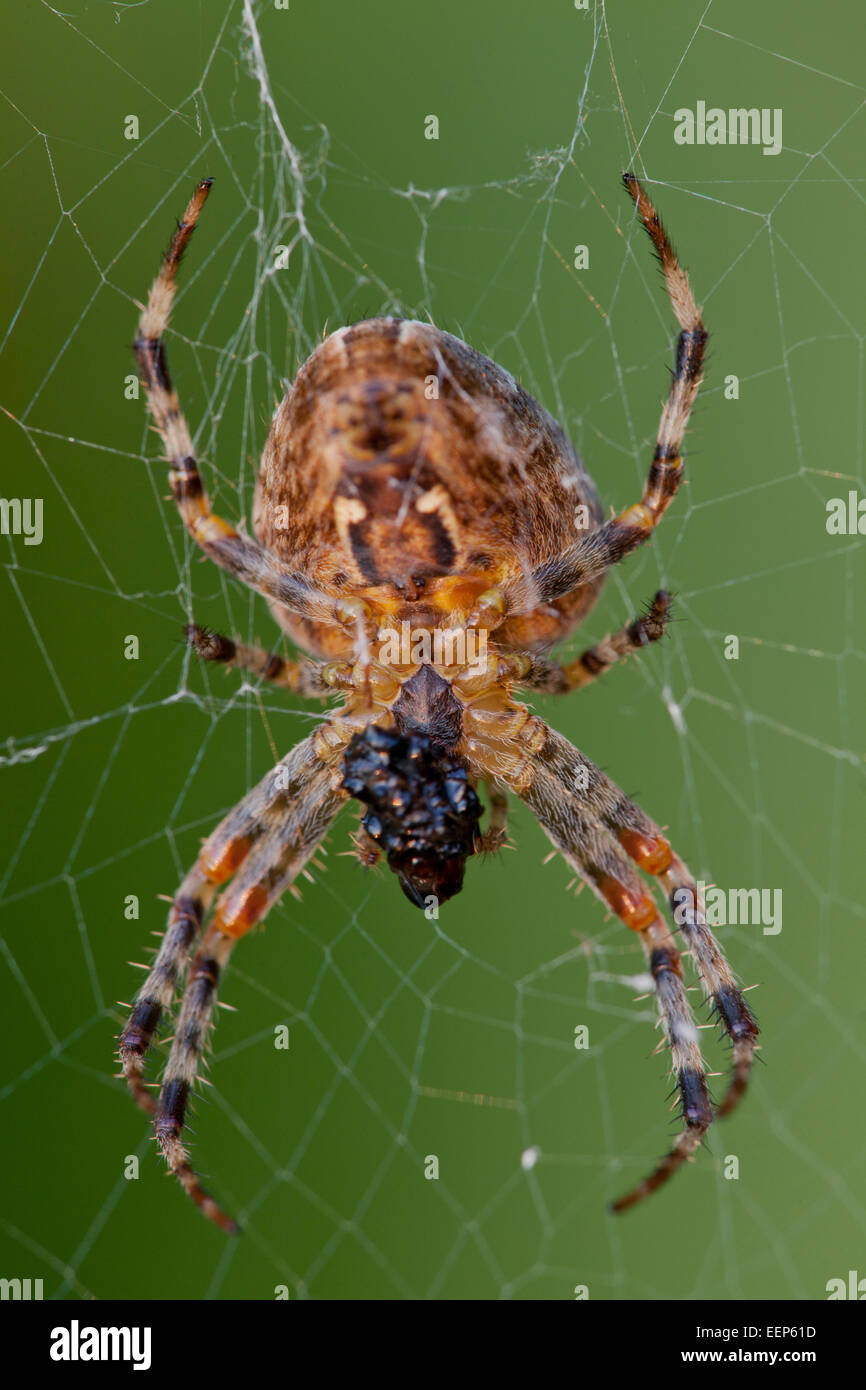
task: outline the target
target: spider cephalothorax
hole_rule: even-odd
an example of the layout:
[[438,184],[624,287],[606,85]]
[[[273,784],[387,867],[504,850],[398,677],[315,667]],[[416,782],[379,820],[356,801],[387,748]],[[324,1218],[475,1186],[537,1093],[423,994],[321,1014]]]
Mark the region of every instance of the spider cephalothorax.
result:
[[[254,538],[212,513],[168,369],[163,343],[180,259],[211,186],[200,183],[178,228],[139,322],[135,347],[152,414],[169,458],[171,491],[190,535],[208,558],[266,598],[279,625],[317,660],[293,661],[189,625],[188,638],[203,659],[246,669],[288,691],[343,701],[212,832],[175,895],[164,938],[120,1039],[122,1066],[135,1098],[152,1113],[163,1154],[193,1200],[223,1229],[235,1229],[193,1173],[182,1139],[187,1100],[197,1075],[221,976],[236,940],[261,921],[313,857],[345,801],[352,796],[367,807],[356,848],[365,865],[383,852],[413,904],[444,900],[460,890],[466,858],[503,844],[508,792],[525,802],[573,870],[639,939],[653,983],[681,1103],[683,1129],[656,1169],[614,1205],[620,1211],[655,1191],[696,1151],[713,1118],[697,1031],[686,995],[681,957],[665,915],[673,912],[711,1007],[733,1044],[733,1073],[718,1113],[730,1113],[746,1089],[758,1028],[707,923],[698,886],[658,826],[580,751],[514,698],[517,687],[557,694],[577,690],[664,632],[671,599],[660,589],[645,614],[564,665],[543,654],[572,631],[593,605],[607,571],[648,539],[675,495],[682,475],[681,441],[700,382],[707,334],[684,273],[642,184],[629,173],[623,179],[658,255],[679,329],[673,377],[641,499],[606,522],[594,485],[560,426],[509,374],[463,342],[424,323],[382,317],[337,330],[318,346],[277,408],[263,454],[253,512]],[[183,998],[158,1103],[154,1104],[144,1078],[144,1058],[184,976]],[[487,785],[491,820],[481,835],[476,785]]]
[[410,901],[422,909],[446,901],[461,890],[466,860],[479,847],[481,805],[461,763],[437,746],[428,734],[416,732],[405,736],[372,724],[354,734],[345,753],[343,788],[369,808],[362,819],[363,830],[382,851]]

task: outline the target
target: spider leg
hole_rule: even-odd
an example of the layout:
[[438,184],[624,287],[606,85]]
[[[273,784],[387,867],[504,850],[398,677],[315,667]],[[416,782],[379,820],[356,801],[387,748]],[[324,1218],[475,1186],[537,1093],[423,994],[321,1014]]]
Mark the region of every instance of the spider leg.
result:
[[685,991],[680,954],[653,900],[614,838],[573,791],[567,799],[557,778],[539,767],[530,787],[521,793],[554,844],[601,901],[640,937],[653,982],[658,1008],[670,1050],[672,1070],[678,1090],[684,1127],[670,1149],[650,1174],[614,1204],[619,1212],[641,1201],[662,1186],[696,1152],[713,1119],[697,1029]]
[[[345,852],[354,856],[362,867],[366,869],[376,868],[380,863],[383,857],[381,849],[360,823],[350,837],[354,850]],[[362,815],[366,808],[360,803],[359,808]]]
[[616,663],[625,657],[660,639],[664,634],[670,616],[671,596],[666,590],[659,590],[644,614],[636,617],[618,632],[605,638],[599,643],[587,649],[571,662],[563,663],[534,657],[527,677],[518,682],[521,687],[551,694],[567,693],[580,689],[596,680]]
[[155,1112],[155,1103],[144,1079],[144,1061],[165,1010],[173,1003],[179,979],[186,967],[189,954],[201,928],[203,916],[217,886],[209,882],[199,860],[185,878],[172,904],[160,947],[146,981],[138,993],[129,1018],[119,1040],[119,1053],[124,1077],[137,1104],[147,1113]]
[[240,1229],[204,1189],[191,1166],[180,1137],[190,1090],[196,1079],[208,1029],[211,1023],[218,982],[235,940],[211,925],[205,933],[200,947],[191,963],[176,1032],[155,1115],[155,1133],[164,1157],[186,1192],[208,1219],[228,1233],[236,1234]]
[[300,574],[288,572],[256,541],[243,534],[213,513],[198,468],[188,427],[169,373],[164,339],[176,291],[176,278],[179,265],[213,181],[207,178],[198,185],[177,228],[140,317],[134,347],[149,406],[169,462],[169,480],[173,496],[187,530],[206,556],[252,589],[304,616],[354,624],[358,613],[344,614],[338,599],[311,587]]
[[[163,1156],[189,1196],[210,1220],[227,1232],[236,1232],[238,1228],[205,1190],[190,1163],[182,1135],[190,1093],[198,1075],[213,1015],[218,985],[235,942],[264,919],[274,902],[292,885],[322,841],[346,797],[339,790],[339,774],[335,769],[344,745],[339,737],[329,741],[323,727],[277,766],[289,773],[289,785],[281,790],[279,803],[272,805],[266,828],[240,861],[237,874],[216,905],[214,915],[189,968],[185,992],[155,1114],[155,1131]],[[269,785],[286,781],[272,772],[264,782]]]
[[650,926],[641,930],[639,934],[653,981],[660,1014],[671,1053],[672,1070],[677,1079],[684,1127],[669,1151],[650,1174],[612,1204],[612,1210],[621,1212],[640,1202],[659,1188],[695,1153],[712,1121],[712,1107],[706,1083],[697,1030],[683,984],[681,958],[669,929],[658,916]]
[[691,872],[673,850],[659,827],[607,777],[556,731],[547,728],[545,745],[538,757],[567,788],[586,784],[584,794],[601,823],[609,829],[635,864],[644,872],[657,878],[665,891],[675,923],[680,926],[708,998],[733,1046],[733,1065],[730,1083],[717,1111],[721,1116],[731,1114],[746,1090],[756,1048],[759,1028],[705,918],[702,902]]
[[[470,769],[478,775],[495,776],[525,800],[553,843],[603,902],[640,936],[648,960],[680,1095],[685,1128],[657,1169],[614,1205],[622,1212],[655,1191],[696,1151],[713,1118],[696,1030],[682,981],[682,965],[674,940],[631,864],[659,880],[670,896],[673,914],[692,950],[699,975],[735,1048],[732,1083],[718,1113],[729,1114],[745,1089],[758,1028],[698,907],[688,907],[688,892],[695,892],[693,881],[654,823],[574,746],[534,716],[524,722],[516,738],[524,755],[515,760],[513,748],[496,747],[489,730],[467,744]],[[672,894],[685,889],[686,906]]]
[[545,561],[529,573],[502,586],[506,612],[528,612],[598,578],[649,538],[678,490],[683,468],[681,453],[682,440],[699,387],[708,336],[684,270],[680,266],[666,232],[644,188],[634,175],[627,173],[622,177],[654,246],[662,268],[670,303],[680,328],[671,387],[661,415],[654,453],[640,501],[551,559]]
[[[173,1002],[177,987],[209,906],[218,886],[234,873],[258,838],[268,829],[269,818],[278,813],[285,792],[267,777],[257,786],[226,816],[204,843],[195,864],[180,886],[169,913],[167,928],[150,973],[138,993],[132,1011],[118,1044],[123,1073],[135,1099],[143,1110],[152,1114],[156,1108],[144,1079],[144,1061],[164,1013]],[[288,788],[296,784],[315,757],[311,738],[296,747],[282,763]]]
[[502,849],[506,843],[507,831],[508,795],[494,785],[488,785],[489,807],[489,818],[481,839],[479,853],[495,853]]
[[190,624],[185,627],[185,634],[190,645],[202,660],[223,664],[228,668],[245,670],[275,686],[305,697],[325,697],[333,694],[333,689],[321,679],[321,665],[307,660],[289,660],[259,647],[246,645],[212,632],[196,624]]
[[[747,1089],[757,1045],[758,1026],[736,983],[719,946],[706,922],[702,903],[692,876],[685,864],[672,852],[669,869],[658,874],[675,906],[675,914],[681,915],[683,935],[688,943],[704,988],[725,1031],[732,1041],[733,1058],[731,1076],[727,1089],[717,1108],[717,1113],[724,1117],[734,1112]],[[659,836],[656,853],[666,843]]]

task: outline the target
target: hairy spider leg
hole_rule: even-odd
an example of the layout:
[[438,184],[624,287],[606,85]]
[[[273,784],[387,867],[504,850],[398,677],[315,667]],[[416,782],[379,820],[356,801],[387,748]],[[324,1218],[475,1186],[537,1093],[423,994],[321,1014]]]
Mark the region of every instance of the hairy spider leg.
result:
[[505,846],[507,839],[508,799],[507,794],[497,787],[488,785],[489,818],[482,834],[478,852],[484,854],[497,852]]
[[164,340],[174,300],[178,267],[213,182],[207,178],[198,185],[175,232],[141,314],[134,347],[151,414],[167,453],[171,490],[185,527],[206,556],[253,590],[279,602],[301,616],[356,625],[357,612],[343,613],[345,603],[309,585],[302,575],[285,570],[264,547],[213,513],[197,464],[189,429],[170,377]]
[[654,246],[663,271],[668,296],[680,329],[676,345],[675,366],[669,394],[662,410],[654,453],[640,502],[633,505],[556,556],[543,562],[529,573],[502,586],[504,605],[499,621],[510,613],[528,612],[598,578],[649,538],[676,494],[683,471],[681,454],[682,440],[699,387],[708,335],[690,288],[687,274],[680,266],[670,240],[644,188],[634,175],[626,172],[622,177]]
[[333,687],[322,679],[322,664],[306,660],[291,660],[257,646],[246,645],[192,623],[187,625],[184,630],[188,643],[201,659],[210,663],[222,664],[228,669],[245,670],[274,686],[305,697],[325,697],[333,694]]
[[622,659],[661,639],[669,621],[672,602],[670,594],[664,590],[658,590],[644,614],[637,616],[619,631],[585,650],[571,662],[561,663],[534,656],[527,676],[519,681],[520,687],[550,694],[562,694],[581,689],[592,683]]
[[640,936],[650,968],[681,1101],[684,1130],[653,1172],[614,1204],[614,1210],[622,1212],[656,1191],[696,1151],[713,1118],[696,1029],[684,990],[680,956],[668,927],[662,922],[655,902],[634,872],[629,861],[661,883],[667,893],[675,924],[680,925],[707,995],[734,1048],[732,1079],[718,1113],[730,1114],[746,1088],[759,1029],[704,918],[693,879],[652,820],[571,743],[534,716],[523,728],[524,759],[508,767],[494,750],[485,752],[482,743],[471,744],[470,767],[479,775],[499,777],[527,803],[557,849],[603,902]]
[[595,818],[591,809],[578,794],[565,799],[559,778],[542,768],[523,797],[570,866],[588,883],[600,900],[640,937],[653,982],[657,1003],[671,1057],[671,1066],[678,1090],[684,1128],[654,1171],[616,1205],[620,1211],[656,1191],[695,1153],[712,1121],[712,1109],[697,1029],[685,991],[680,954],[652,896],[648,893],[609,831]]
[[168,924],[151,970],[138,993],[132,1012],[119,1041],[119,1050],[123,1073],[138,1104],[148,1113],[153,1113],[155,1105],[143,1077],[145,1056],[152,1044],[165,1010],[172,1005],[177,987],[215,892],[235,871],[256,841],[268,828],[269,820],[278,813],[282,798],[266,778],[249,792],[206,839],[194,865],[178,890],[169,913]]
[[758,1027],[706,920],[702,904],[693,876],[671,847],[660,828],[596,766],[555,730],[547,728],[547,740],[538,758],[555,773],[565,787],[587,783],[586,796],[599,820],[616,836],[625,851],[643,872],[657,878],[665,891],[676,926],[681,928],[711,1005],[733,1046],[733,1069],[729,1088],[719,1106],[719,1114],[730,1115],[745,1091],[754,1056]]
[[[264,919],[274,902],[292,885],[316,851],[344,801],[338,768],[346,735],[327,723],[296,747],[235,808],[205,842],[194,869],[183,884],[208,885],[196,911],[188,911],[179,896],[168,916],[174,944],[167,948],[168,932],[155,965],[139,996],[120,1043],[124,1070],[136,1099],[146,1096],[145,1108],[155,1111],[155,1131],[163,1154],[189,1196],[213,1222],[228,1232],[238,1229],[202,1187],[190,1163],[181,1135],[189,1096],[198,1074],[215,1003],[218,983],[235,941]],[[206,905],[216,889],[234,875],[233,883],[223,892],[189,967],[182,1004],[156,1108],[142,1084],[143,1059],[164,1008],[171,1002],[183,960]],[[187,924],[188,935],[181,935],[181,924]]]
[[160,946],[147,978],[140,990],[118,1044],[122,1073],[137,1104],[147,1113],[155,1112],[155,1104],[144,1078],[144,1063],[164,1013],[173,1003],[180,979],[185,971],[190,953],[200,931],[204,914],[218,886],[209,878],[200,858],[183,881],[174,899]]

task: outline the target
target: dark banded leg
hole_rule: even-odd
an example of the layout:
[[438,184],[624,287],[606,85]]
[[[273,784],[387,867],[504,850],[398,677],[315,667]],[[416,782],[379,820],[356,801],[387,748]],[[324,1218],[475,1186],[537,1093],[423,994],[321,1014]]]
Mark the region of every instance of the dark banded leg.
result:
[[282,833],[296,821],[295,801],[313,798],[317,803],[323,798],[322,777],[340,751],[331,754],[325,734],[327,725],[293,749],[222,821],[205,841],[194,866],[184,880],[170,909],[167,928],[153,965],[139,993],[118,1044],[123,1072],[137,1104],[150,1114],[156,1109],[144,1079],[144,1062],[163,1015],[172,1004],[205,915],[219,886],[234,875],[261,840],[266,840],[276,826]]
[[190,873],[186,876],[170,909],[167,927],[151,971],[137,995],[133,1010],[118,1043],[123,1074],[137,1103],[148,1113],[155,1111],[154,1103],[144,1079],[144,1062],[165,1010],[171,1006],[182,974],[208,908],[219,885],[225,882],[238,868],[258,838],[265,834],[272,818],[278,815],[281,803],[311,776],[317,761],[311,738],[301,743],[279,766],[285,770],[285,789],[272,778],[266,778],[248,793],[207,838]]
[[189,644],[201,659],[209,662],[220,663],[229,668],[245,670],[275,686],[306,697],[323,697],[333,694],[333,689],[321,680],[320,665],[306,660],[293,661],[259,647],[249,646],[212,632],[196,624],[188,624],[184,630]]
[[681,268],[664,227],[643,187],[634,175],[625,172],[623,179],[653,244],[662,269],[671,306],[680,327],[676,350],[675,367],[669,395],[662,410],[654,456],[643,492],[641,506],[649,513],[652,527],[656,525],[677,492],[682,473],[680,450],[685,429],[699,388],[708,335],[690,287],[687,273]]
[[683,983],[681,958],[668,929],[658,916],[640,935],[653,981],[661,1019],[670,1050],[672,1071],[676,1079],[680,1102],[680,1114],[684,1127],[668,1153],[648,1176],[612,1204],[612,1210],[620,1213],[639,1203],[658,1189],[696,1152],[712,1121],[713,1111],[707,1087],[696,1027]]
[[758,1030],[698,904],[692,912],[680,910],[676,890],[689,889],[697,904],[694,882],[655,824],[574,746],[536,717],[525,741],[528,750],[522,765],[513,763],[510,778],[504,778],[501,752],[479,740],[470,743],[469,769],[477,775],[509,781],[516,793],[527,803],[557,849],[597,895],[631,929],[640,934],[647,955],[676,1076],[685,1127],[672,1148],[651,1175],[616,1203],[615,1210],[623,1211],[658,1189],[696,1150],[712,1119],[697,1032],[684,991],[680,958],[670,932],[632,865],[659,879],[668,896],[675,923],[681,925],[705,989],[734,1046],[734,1073],[719,1113],[729,1114],[745,1089]]
[[323,592],[311,588],[301,575],[285,571],[263,547],[212,512],[194,453],[189,430],[170,377],[164,342],[175,294],[178,267],[213,182],[207,178],[198,185],[175,232],[139,321],[134,347],[151,414],[166,450],[172,494],[188,532],[209,558],[257,592],[278,601],[302,616],[340,622],[355,629],[360,610],[350,601],[342,604]]
[[180,978],[186,967],[189,955],[201,928],[203,915],[215,889],[197,864],[184,880],[172,905],[165,933],[150,973],[138,994],[130,1016],[119,1041],[119,1052],[124,1076],[137,1103],[147,1113],[153,1113],[156,1106],[144,1080],[144,1062],[165,1011],[173,1003]]
[[733,1112],[746,1091],[755,1055],[759,1028],[705,918],[703,904],[692,876],[658,828],[627,798],[622,797],[606,822],[615,829],[620,842],[639,867],[658,878],[666,892],[676,924],[680,926],[713,1012],[732,1044],[732,1070],[727,1089],[718,1107],[718,1114],[725,1117]]
[[702,903],[691,874],[679,858],[672,854],[670,868],[660,877],[669,893],[675,916],[682,921],[682,930],[715,1015],[732,1043],[732,1070],[728,1087],[718,1107],[719,1116],[728,1116],[736,1109],[747,1088],[756,1050],[759,1028],[706,921]]
[[570,789],[574,804],[564,813],[560,804],[564,792],[554,776],[541,770],[524,797],[567,862],[588,883],[600,900],[639,936],[649,966],[679,1098],[683,1128],[668,1153],[645,1179],[615,1202],[612,1209],[619,1213],[637,1204],[665,1184],[696,1151],[713,1120],[698,1032],[684,988],[681,958],[669,929],[661,919],[656,904],[609,831],[593,820],[590,807],[581,805],[581,794]]
[[619,661],[662,637],[669,619],[672,600],[668,591],[660,590],[656,594],[646,612],[633,620],[618,632],[605,638],[599,643],[587,649],[573,661],[565,664],[534,657],[528,677],[518,683],[524,688],[555,694],[566,693],[580,689],[597,679]]
[[208,929],[190,966],[183,1002],[155,1116],[155,1133],[164,1157],[186,1192],[207,1217],[224,1231],[235,1234],[239,1229],[202,1187],[190,1163],[181,1138],[189,1096],[196,1079],[215,1003],[218,983],[235,940],[212,925]]
[[[233,881],[225,888],[188,971],[186,988],[156,1110],[155,1129],[162,1154],[190,1197],[208,1218],[225,1231],[236,1232],[237,1227],[203,1188],[190,1163],[182,1137],[188,1101],[199,1072],[216,1001],[217,987],[234,943],[264,919],[276,900],[289,889],[315,853],[346,797],[339,789],[339,766],[348,734],[326,723],[285,758],[206,843],[202,853],[223,883],[234,873]],[[254,834],[249,811],[259,806]],[[238,817],[245,805],[247,816]]]
[[684,270],[680,266],[666,232],[644,188],[633,174],[627,173],[622,177],[659,257],[669,299],[680,328],[672,384],[661,415],[654,454],[639,503],[633,505],[607,523],[585,535],[565,552],[542,563],[533,571],[503,586],[504,613],[528,612],[542,604],[552,602],[581,585],[593,581],[648,539],[676,494],[683,471],[681,452],[682,440],[699,387],[708,336]]
[[[657,906],[614,834],[597,820],[592,802],[576,780],[564,787],[555,771],[538,762],[531,783],[515,780],[514,789],[529,806],[557,849],[603,904],[640,937],[649,966],[680,1101],[683,1128],[670,1150],[650,1175],[617,1202],[614,1210],[624,1211],[657,1190],[694,1154],[713,1119],[697,1028],[686,996],[679,952]],[[483,775],[486,769],[483,761],[470,759],[472,770]],[[494,766],[498,760],[495,750],[491,755]]]
[[681,929],[712,1008],[733,1046],[733,1066],[731,1080],[717,1111],[721,1115],[730,1115],[744,1094],[752,1067],[759,1028],[705,918],[703,906],[691,873],[675,853],[659,827],[603,773],[558,733],[546,726],[546,743],[537,755],[539,763],[552,771],[563,787],[581,787],[594,815],[612,833],[635,864],[644,872],[657,878],[665,891],[676,926]]

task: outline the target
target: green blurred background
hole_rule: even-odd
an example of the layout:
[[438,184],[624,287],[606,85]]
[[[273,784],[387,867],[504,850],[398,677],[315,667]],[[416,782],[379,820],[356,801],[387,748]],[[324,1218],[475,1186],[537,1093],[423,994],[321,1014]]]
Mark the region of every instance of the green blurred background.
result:
[[[281,1284],[295,1297],[570,1298],[580,1284],[595,1298],[822,1298],[828,1279],[866,1268],[863,1102],[863,538],[826,534],[825,502],[856,488],[862,448],[864,115],[859,10],[853,3],[615,3],[581,12],[565,0],[257,4],[72,4],[60,12],[35,4],[6,9],[2,66],[4,235],[2,431],[4,495],[45,499],[42,546],[4,537],[2,783],[3,1170],[0,1275],[44,1278],[46,1296],[271,1298]],[[671,638],[580,696],[536,705],[665,825],[697,876],[727,886],[784,890],[782,933],[738,925],[720,934],[764,1026],[763,1062],[748,1101],[669,1188],[621,1220],[606,1203],[647,1170],[670,1139],[665,1058],[653,1057],[652,1004],[633,1002],[642,959],[633,939],[586,894],[575,901],[528,813],[512,816],[518,851],[470,868],[465,891],[433,925],[406,903],[392,877],[369,877],[347,857],[349,815],[332,834],[327,872],[239,947],[224,987],[211,1080],[194,1116],[196,1164],[247,1232],[233,1243],[208,1226],[161,1171],[144,1121],[112,1076],[114,1033],[165,904],[204,834],[311,724],[303,703],[188,662],[180,631],[188,617],[251,640],[279,641],[265,607],[189,553],[141,401],[126,398],[136,310],[195,180],[217,180],[186,262],[168,353],[218,511],[245,516],[274,399],[325,330],[382,311],[428,316],[509,367],[569,429],[609,505],[620,509],[640,495],[671,360],[674,320],[618,177],[630,165],[645,175],[691,274],[712,335],[708,374],[689,437],[687,482],[654,542],[613,576],[581,637],[594,641],[627,619],[665,582],[679,599]],[[675,145],[673,111],[697,104],[783,108],[783,152]],[[706,1032],[709,1059],[723,1070],[726,1051]],[[277,1025],[289,1024],[290,1051],[274,1049]],[[425,1156],[439,1156],[439,1181],[424,1179]],[[140,1179],[124,1179],[126,1155],[140,1157]],[[739,660],[724,659],[726,635],[740,637]],[[589,268],[572,269],[577,244],[589,246]],[[590,1049],[573,1048],[577,1025],[589,1025]],[[429,114],[440,117],[439,141],[423,138]],[[739,1157],[739,1179],[723,1178],[725,1156]],[[127,895],[139,897],[139,920],[124,918]]]

